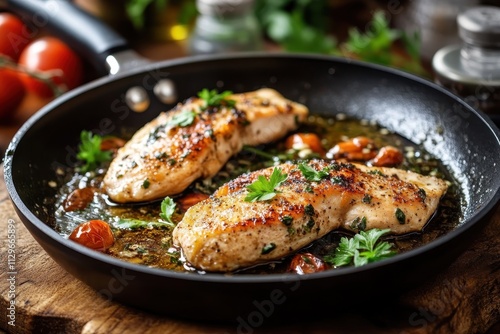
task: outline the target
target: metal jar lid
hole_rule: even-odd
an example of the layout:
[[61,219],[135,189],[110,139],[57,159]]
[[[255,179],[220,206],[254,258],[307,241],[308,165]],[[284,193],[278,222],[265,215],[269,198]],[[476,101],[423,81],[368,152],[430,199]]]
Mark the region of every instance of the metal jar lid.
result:
[[459,15],[457,20],[459,29],[459,35],[464,42],[472,45],[484,47],[500,47],[500,8],[492,6],[481,6],[472,8]]
[[500,8],[492,6],[477,6],[469,9],[460,14],[457,18],[459,33],[464,45],[451,45],[443,48],[436,52],[433,58],[432,65],[434,70],[437,75],[451,81],[464,84],[482,86],[500,86]]
[[203,15],[216,15],[229,16],[242,14],[247,12],[252,9],[254,4],[254,0],[196,0],[196,5],[199,12]]

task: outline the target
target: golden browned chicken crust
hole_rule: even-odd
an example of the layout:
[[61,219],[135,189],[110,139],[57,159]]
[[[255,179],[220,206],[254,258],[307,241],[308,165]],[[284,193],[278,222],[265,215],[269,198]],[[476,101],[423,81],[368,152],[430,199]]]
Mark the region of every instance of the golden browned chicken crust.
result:
[[[194,97],[184,103],[177,105],[172,111],[163,113],[139,130],[123,148],[119,149],[104,178],[103,185],[104,189],[112,200],[120,203],[148,201],[183,192],[195,179],[213,177],[232,155],[241,150],[244,145],[256,145],[270,142],[278,139],[297,127],[299,122],[303,121],[309,112],[305,106],[286,99],[273,89],[261,89],[253,92],[232,95],[227,98],[236,102],[234,107],[209,108],[201,111],[203,100]],[[171,126],[174,117],[194,111],[196,115],[192,123],[185,126]]]
[[269,178],[274,168],[269,168],[243,175],[222,186],[209,198],[190,208],[173,232],[174,242],[181,247],[186,258],[194,267],[209,271],[230,271],[283,257],[305,246],[335,229],[341,228],[354,231],[373,229],[390,229],[392,233],[399,234],[421,230],[436,210],[440,199],[447,190],[447,183],[440,179],[394,168],[378,168],[318,160],[313,160],[307,163],[317,171],[328,170],[328,176],[318,182],[308,181],[299,169],[297,164],[287,163],[277,166],[289,176],[277,189],[279,193],[269,201],[246,202],[245,198],[248,193],[247,187],[261,175]]

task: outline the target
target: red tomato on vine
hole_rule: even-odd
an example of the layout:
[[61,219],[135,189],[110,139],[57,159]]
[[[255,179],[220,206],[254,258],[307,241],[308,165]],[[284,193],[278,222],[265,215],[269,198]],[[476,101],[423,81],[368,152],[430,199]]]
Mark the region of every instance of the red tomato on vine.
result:
[[12,116],[23,99],[25,95],[25,89],[23,84],[19,78],[16,72],[10,69],[0,68],[0,120],[6,120]]
[[[21,54],[19,60],[19,65],[23,66],[28,71],[43,75],[49,75],[53,84],[64,88],[64,90],[69,90],[74,88],[82,83],[83,72],[81,60],[78,56],[72,49],[59,39],[52,37],[43,37],[34,41],[25,48]],[[41,97],[50,97],[54,95],[54,90],[46,83],[26,73],[23,73],[19,76],[24,83],[27,90]]]
[[28,29],[20,19],[9,13],[0,13],[0,54],[7,56],[14,61],[17,61],[21,52],[28,45],[31,40],[31,34]]

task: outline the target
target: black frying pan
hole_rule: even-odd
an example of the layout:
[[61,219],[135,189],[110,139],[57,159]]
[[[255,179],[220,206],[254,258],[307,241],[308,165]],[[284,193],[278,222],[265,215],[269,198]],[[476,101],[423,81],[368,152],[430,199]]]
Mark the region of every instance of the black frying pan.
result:
[[[319,310],[318,304],[329,313],[346,306],[349,300],[362,301],[382,293],[392,295],[415,286],[444,268],[473,241],[475,232],[484,225],[500,197],[500,132],[485,115],[473,109],[459,98],[431,83],[408,74],[383,67],[330,57],[306,55],[253,54],[195,58],[142,65],[126,72],[100,79],[63,95],[42,109],[21,128],[12,141],[5,158],[5,177],[8,190],[20,218],[38,242],[66,270],[108,298],[156,312],[197,319],[257,320]],[[70,166],[75,163],[75,149],[82,129],[95,131],[101,134],[116,133],[125,128],[136,129],[170,106],[159,101],[153,92],[154,83],[165,78],[171,79],[177,89],[178,101],[190,97],[203,88],[229,89],[238,92],[255,89],[265,86],[275,88],[289,98],[307,104],[311,111],[328,115],[342,112],[355,117],[373,120],[424,147],[443,161],[462,186],[466,202],[461,225],[446,235],[424,246],[384,261],[357,268],[347,268],[301,276],[284,274],[257,276],[228,276],[220,274],[197,275],[160,270],[124,262],[94,251],[62,238],[46,224],[53,214],[51,206],[44,204],[44,198],[53,196],[56,190],[47,184],[54,179],[56,166]],[[112,33],[93,33],[102,31],[100,26],[85,26],[87,21],[59,12],[53,17],[79,23],[78,29],[64,28],[71,36],[81,32],[93,38],[79,51],[101,64],[110,55],[120,59],[127,45]],[[144,113],[132,112],[124,102],[124,91],[135,86],[144,86],[152,103]],[[52,16],[42,8],[53,1],[14,1],[13,11],[23,12],[19,5],[36,3],[38,15]],[[100,48],[95,48],[95,40],[101,41]]]

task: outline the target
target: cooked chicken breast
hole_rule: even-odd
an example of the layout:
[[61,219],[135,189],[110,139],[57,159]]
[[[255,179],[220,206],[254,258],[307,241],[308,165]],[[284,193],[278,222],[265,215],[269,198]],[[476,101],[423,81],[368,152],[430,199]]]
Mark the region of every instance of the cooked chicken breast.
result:
[[[183,192],[195,179],[213,177],[230,157],[242,149],[243,145],[256,145],[270,142],[278,139],[297,127],[299,122],[303,121],[309,112],[305,106],[286,99],[273,89],[261,89],[253,92],[232,95],[227,98],[236,102],[234,108],[226,107],[202,109],[204,101],[198,98],[192,98],[185,103],[177,105],[172,111],[161,114],[155,119],[136,132],[129,142],[117,152],[103,180],[103,187],[112,200],[120,203],[148,201]],[[184,124],[177,124],[184,119]]]
[[394,168],[378,168],[318,160],[306,163],[317,171],[328,172],[319,182],[308,181],[296,164],[288,163],[277,166],[289,177],[275,189],[279,191],[272,200],[251,202],[244,201],[248,193],[247,186],[251,184],[261,175],[269,179],[274,168],[269,168],[243,175],[222,186],[209,198],[191,207],[173,231],[174,243],[181,247],[186,258],[194,267],[209,271],[230,271],[283,257],[305,246],[335,229],[341,228],[356,232],[375,228],[391,229],[392,233],[399,234],[421,230],[436,210],[440,199],[447,190],[447,183],[440,179]]

